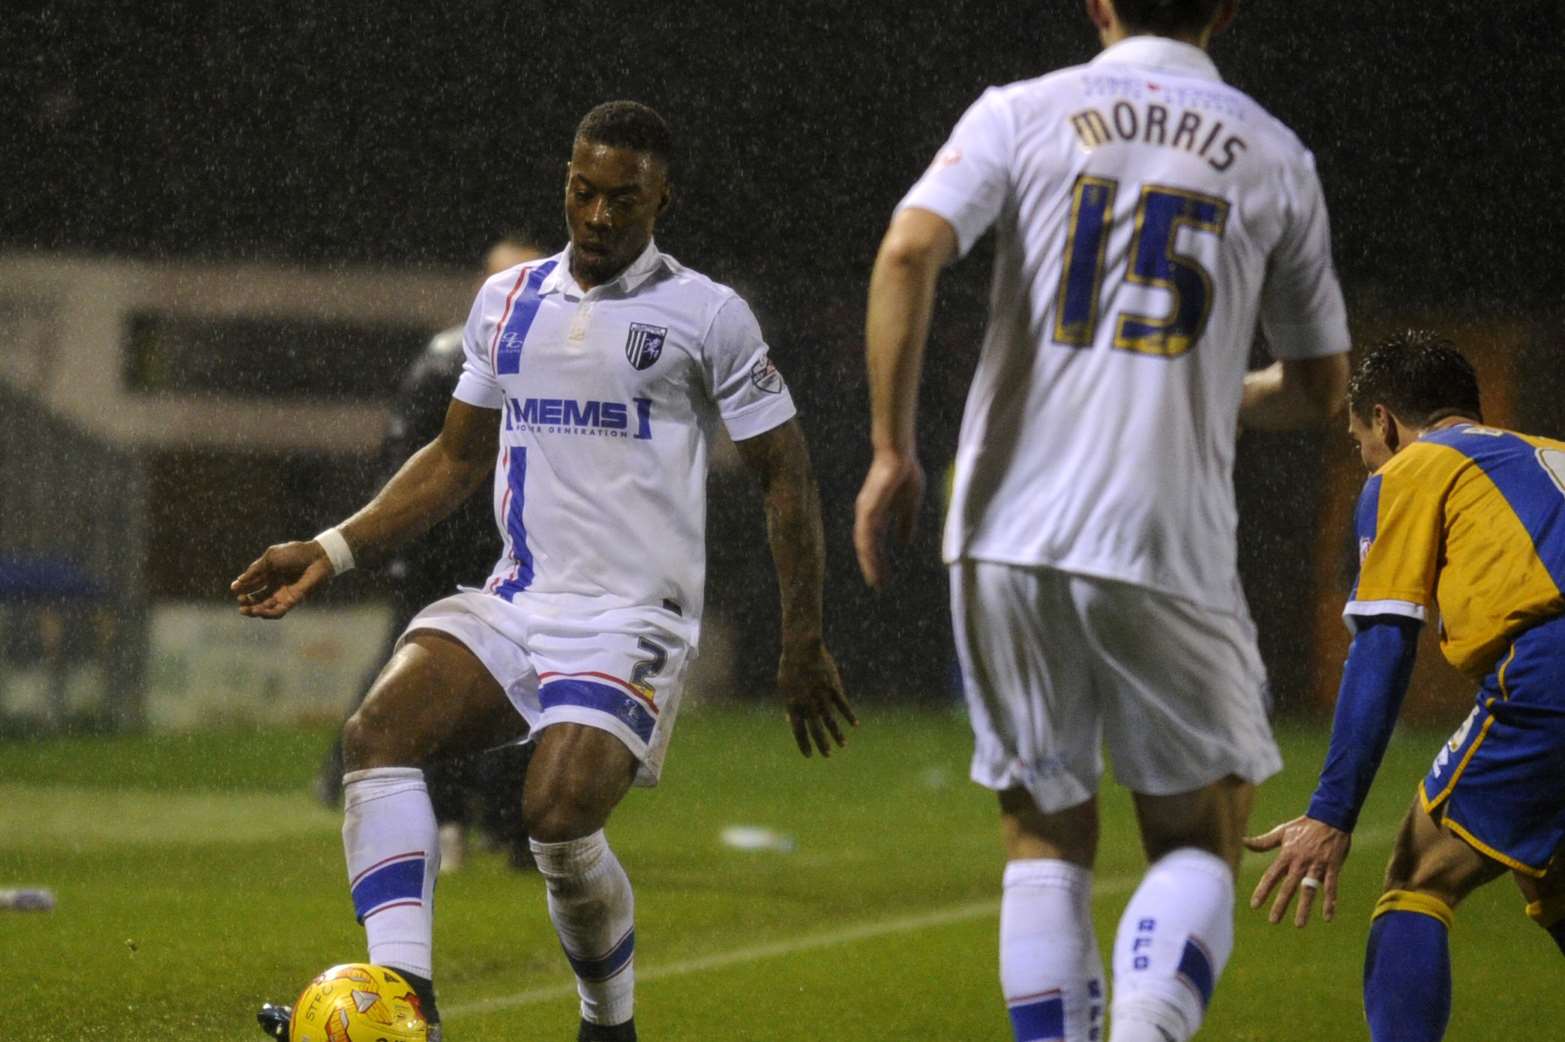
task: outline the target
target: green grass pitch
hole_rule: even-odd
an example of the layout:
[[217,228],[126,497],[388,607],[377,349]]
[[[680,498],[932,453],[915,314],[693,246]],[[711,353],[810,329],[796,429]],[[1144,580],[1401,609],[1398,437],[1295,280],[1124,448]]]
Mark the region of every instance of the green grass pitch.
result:
[[[793,1042],[799,1040],[1008,1042],[996,977],[997,892],[1002,869],[992,797],[965,780],[969,735],[959,714],[868,707],[848,749],[826,762],[799,758],[780,711],[687,706],[660,789],[633,792],[608,829],[638,893],[638,1023],[647,1042]],[[313,803],[307,787],[328,735],[310,732],[61,740],[0,745],[0,885],[51,885],[60,899],[53,913],[0,912],[0,1037],[19,1042],[258,1042],[252,1013],[262,999],[289,999],[320,968],[364,956],[346,892],[336,815]],[[1395,739],[1359,832],[1336,924],[1272,928],[1243,905],[1263,863],[1252,855],[1244,865],[1236,952],[1218,989],[1202,1039],[1274,1042],[1366,1039],[1358,992],[1363,943],[1392,833],[1443,733],[1408,732]],[[539,879],[507,870],[499,854],[479,854],[439,885],[436,960],[450,1042],[574,1039],[576,1016],[572,982],[548,922]],[[1456,915],[1453,1039],[1533,1038],[1565,1021],[1557,949],[1524,915],[1514,885],[1504,880],[1473,897]],[[1104,949],[1141,866],[1127,799],[1109,786],[1095,908]],[[1263,787],[1252,825],[1263,826],[1302,810],[1325,744],[1320,728],[1284,727],[1285,773]],[[795,837],[794,852],[730,850],[718,838],[729,824],[763,825]]]

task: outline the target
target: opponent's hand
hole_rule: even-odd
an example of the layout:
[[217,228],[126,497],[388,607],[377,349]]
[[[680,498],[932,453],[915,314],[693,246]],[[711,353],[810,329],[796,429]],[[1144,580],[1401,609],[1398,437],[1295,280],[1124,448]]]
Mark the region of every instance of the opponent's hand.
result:
[[316,586],[334,574],[332,566],[320,544],[312,540],[303,542],[291,542],[271,546],[236,579],[229,586],[237,598],[240,613],[245,616],[272,619],[280,618],[309,595]]
[[846,746],[846,739],[837,719],[839,715],[852,727],[858,727],[858,722],[846,698],[838,669],[829,651],[818,643],[810,650],[791,654],[785,651],[779,664],[778,684],[784,700],[788,720],[801,753],[806,757],[812,756],[812,741],[823,757],[829,757],[833,740],[838,747]]
[[[1293,924],[1301,928],[1307,925],[1317,889],[1321,891],[1323,920],[1330,922],[1335,916],[1339,873],[1350,851],[1351,834],[1306,816],[1301,816],[1276,826],[1262,835],[1243,839],[1244,847],[1255,852],[1279,850],[1279,854],[1260,879],[1250,899],[1251,909],[1259,908],[1276,888],[1276,896],[1268,916],[1272,925],[1281,922],[1296,892],[1300,894]],[[1317,882],[1319,886],[1303,886],[1305,878]]]
[[925,486],[925,476],[916,456],[877,451],[855,504],[854,546],[861,571],[867,584],[877,590],[886,579],[888,570],[884,552],[885,538],[888,527],[899,544],[905,545],[912,537]]

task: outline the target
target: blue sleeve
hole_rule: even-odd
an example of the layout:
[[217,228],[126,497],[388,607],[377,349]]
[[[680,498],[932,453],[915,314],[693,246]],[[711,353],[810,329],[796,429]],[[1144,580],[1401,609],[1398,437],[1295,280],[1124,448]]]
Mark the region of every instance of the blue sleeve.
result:
[[[1356,572],[1348,598],[1350,605],[1356,598],[1364,559],[1377,534],[1379,496],[1382,478],[1377,474],[1370,477],[1361,491],[1354,513],[1354,526],[1360,571]],[[1355,630],[1355,625],[1350,623],[1349,630]]]
[[1352,831],[1392,733],[1409,681],[1417,646],[1419,622],[1399,615],[1362,616],[1345,664],[1327,757],[1306,815],[1344,831]]

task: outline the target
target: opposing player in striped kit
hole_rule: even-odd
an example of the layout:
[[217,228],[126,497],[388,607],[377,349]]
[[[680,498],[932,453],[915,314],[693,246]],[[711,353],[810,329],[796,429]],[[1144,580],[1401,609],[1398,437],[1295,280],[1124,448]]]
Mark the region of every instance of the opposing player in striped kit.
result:
[[1364,357],[1349,386],[1349,430],[1371,475],[1360,496],[1355,522],[1361,565],[1343,617],[1355,634],[1343,672],[1329,751],[1307,813],[1246,842],[1255,851],[1280,850],[1251,895],[1252,908],[1271,900],[1270,920],[1280,923],[1296,893],[1295,924],[1306,926],[1318,895],[1325,919],[1334,918],[1337,886],[1357,819],[1391,734],[1408,685],[1422,625],[1437,617],[1441,647],[1448,661],[1477,685],[1476,703],[1465,721],[1439,750],[1403,822],[1373,916],[1363,977],[1365,1011],[1374,1042],[1435,1042],[1444,1036],[1452,997],[1448,934],[1456,907],[1471,891],[1510,872],[1527,900],[1527,912],[1565,951],[1565,871],[1557,854],[1565,840],[1565,442],[1483,426],[1476,372],[1451,343],[1426,330],[1390,336]]
[[711,438],[721,422],[761,483],[783,604],[778,682],[800,752],[828,754],[854,719],[822,635],[823,539],[815,484],[792,400],[749,308],[739,296],[658,251],[651,235],[671,196],[671,135],[661,116],[636,102],[610,102],[587,114],[575,135],[564,191],[570,246],[553,257],[503,272],[484,284],[463,334],[466,362],[439,438],[415,454],[368,506],[314,540],[273,546],[232,584],[244,614],[279,618],[327,577],[416,535],[491,475],[504,552],[484,586],[438,601],[414,618],[394,655],[345,730],[345,847],[355,908],[367,931],[370,961],[403,970],[418,990],[427,1017],[438,1023],[432,983],[432,895],[438,864],[435,824],[419,766],[433,751],[482,743],[499,715],[521,712],[538,744],[524,788],[524,812],[556,931],[579,980],[582,1040],[633,1040],[633,899],[629,879],[604,837],[603,824],[631,786],[656,784],[698,636],[703,603],[706,465]]
[[[990,320],[964,412],[945,536],[956,642],[975,736],[972,778],[997,792],[1006,852],[1000,932],[1000,978],[1016,1040],[1099,1040],[1107,1005],[1113,1042],[1181,1042],[1196,1033],[1232,945],[1234,873],[1254,787],[1281,765],[1266,716],[1265,677],[1237,573],[1232,469],[1238,428],[1319,424],[1340,406],[1349,340],[1313,158],[1292,133],[1244,94],[1223,84],[1204,46],[1234,13],[1234,0],[1086,0],[1105,49],[1092,63],[983,93],[895,213],[872,273],[867,324],[874,457],[858,501],[855,543],[867,581],[882,582],[885,531],[907,531],[924,484],[914,441],[918,379],[938,274],[992,226],[996,234]],[[1149,869],[1125,909],[1114,945],[1112,990],[1105,981],[1090,909],[1098,830],[1096,797],[1106,740],[1118,780],[1133,791]],[[1248,377],[1245,370],[1258,324],[1277,363]]]

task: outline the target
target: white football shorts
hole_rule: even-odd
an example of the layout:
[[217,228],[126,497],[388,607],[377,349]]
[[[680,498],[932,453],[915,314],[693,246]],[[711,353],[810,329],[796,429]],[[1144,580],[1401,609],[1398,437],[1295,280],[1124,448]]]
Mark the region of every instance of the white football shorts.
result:
[[517,593],[513,603],[493,594],[466,590],[430,604],[411,620],[401,639],[416,631],[438,630],[457,639],[478,658],[528,723],[532,737],[555,723],[570,722],[602,729],[618,737],[639,761],[635,785],[656,786],[675,720],[686,671],[694,659],[693,642],[696,628],[690,621],[665,608],[619,608],[604,610],[561,609],[560,599]]
[[975,782],[997,791],[1020,787],[1028,791],[1042,812],[1054,813],[1084,802],[1097,791],[1105,741],[1118,781],[1136,793],[1171,796],[1198,789],[1231,774],[1256,784],[1280,770],[1282,760],[1269,726],[1265,672],[1256,645],[1254,628],[1241,599],[1238,614],[1224,614],[1148,588],[1063,571],[968,560],[950,568],[954,632],[975,739],[971,776]]

